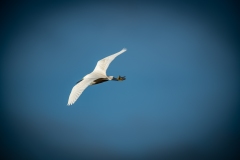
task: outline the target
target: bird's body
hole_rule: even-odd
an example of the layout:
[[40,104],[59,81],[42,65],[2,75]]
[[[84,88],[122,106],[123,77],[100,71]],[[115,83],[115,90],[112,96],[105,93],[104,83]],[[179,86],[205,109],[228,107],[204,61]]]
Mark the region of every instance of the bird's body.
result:
[[94,70],[90,73],[83,77],[83,79],[77,82],[75,86],[73,87],[68,100],[68,104],[66,105],[72,105],[79,97],[82,93],[89,85],[93,85],[105,82],[110,80],[121,81],[125,80],[125,77],[120,77],[116,78],[112,76],[108,76],[106,75],[106,71],[111,62],[119,55],[126,51],[125,47],[124,49],[103,59],[99,60]]

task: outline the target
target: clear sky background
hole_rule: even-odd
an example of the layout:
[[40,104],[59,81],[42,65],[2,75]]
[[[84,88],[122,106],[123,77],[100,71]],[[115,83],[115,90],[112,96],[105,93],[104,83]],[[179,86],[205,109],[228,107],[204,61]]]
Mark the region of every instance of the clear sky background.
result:
[[[4,3],[1,8],[1,126],[1,142],[3,155],[9,158],[52,159],[71,159],[103,157],[168,158],[176,159],[183,158],[192,158],[231,157],[236,156],[239,142],[239,97],[240,93],[239,76],[239,25],[236,4],[231,1],[193,1],[195,3],[171,1],[167,2],[159,1],[134,1],[130,2],[120,1],[108,2],[86,1],[36,1],[30,3],[10,2]],[[126,76],[126,81],[120,82],[111,81],[87,88],[73,106],[67,106],[68,97],[72,88],[76,82],[93,70],[98,60],[117,52],[124,48],[129,49],[113,61],[107,71],[107,75],[118,76]]]

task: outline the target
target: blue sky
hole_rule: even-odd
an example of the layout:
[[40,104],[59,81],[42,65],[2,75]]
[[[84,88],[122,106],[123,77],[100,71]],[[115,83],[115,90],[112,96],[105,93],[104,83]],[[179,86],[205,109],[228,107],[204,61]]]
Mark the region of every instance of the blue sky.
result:
[[[204,155],[210,153],[214,154],[226,149],[230,138],[239,122],[235,119],[238,110],[239,100],[239,53],[234,35],[235,21],[231,7],[228,3],[220,3],[214,7],[209,3],[201,5],[158,3],[122,3],[118,2],[106,3],[89,3],[70,1],[73,3],[40,3],[16,6],[14,12],[6,18],[5,30],[1,57],[2,73],[1,81],[3,85],[2,100],[3,129],[5,137],[4,144],[12,151],[18,154],[41,159],[52,158],[63,158],[87,156],[116,155],[147,156],[153,154],[160,156],[184,150],[193,150]],[[126,76],[127,80],[122,82],[110,82],[88,87],[73,106],[68,107],[67,102],[70,91],[77,81],[93,70],[98,60],[119,51],[124,47],[129,49],[113,61],[107,71],[107,75],[118,76]]]

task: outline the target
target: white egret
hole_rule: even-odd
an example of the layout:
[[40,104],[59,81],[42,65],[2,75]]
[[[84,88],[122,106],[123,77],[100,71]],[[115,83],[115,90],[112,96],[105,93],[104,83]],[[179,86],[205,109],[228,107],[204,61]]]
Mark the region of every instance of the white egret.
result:
[[116,53],[109,56],[98,61],[96,66],[94,70],[90,73],[83,77],[83,79],[77,82],[75,86],[72,89],[68,100],[68,104],[66,105],[71,105],[75,103],[75,102],[86,88],[90,85],[93,85],[108,81],[110,80],[121,81],[125,80],[125,77],[118,76],[120,77],[116,78],[112,76],[108,76],[106,75],[106,71],[111,62],[119,55],[123,53],[128,49],[124,48],[122,50]]

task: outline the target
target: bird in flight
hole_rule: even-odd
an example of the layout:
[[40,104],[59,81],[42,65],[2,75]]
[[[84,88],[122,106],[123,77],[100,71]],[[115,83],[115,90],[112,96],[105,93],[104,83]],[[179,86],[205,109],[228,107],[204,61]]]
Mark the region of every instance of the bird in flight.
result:
[[83,79],[82,79],[76,83],[74,87],[73,87],[69,96],[68,102],[67,106],[74,104],[79,97],[82,93],[88,86],[97,84],[105,82],[111,80],[118,81],[122,81],[126,79],[125,76],[121,77],[122,76],[118,76],[118,78],[116,78],[112,76],[108,76],[106,75],[106,71],[111,62],[119,55],[123,53],[128,49],[124,48],[122,50],[116,53],[102,59],[98,61],[96,66],[94,70],[90,73],[83,77]]

